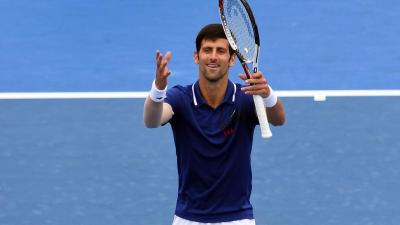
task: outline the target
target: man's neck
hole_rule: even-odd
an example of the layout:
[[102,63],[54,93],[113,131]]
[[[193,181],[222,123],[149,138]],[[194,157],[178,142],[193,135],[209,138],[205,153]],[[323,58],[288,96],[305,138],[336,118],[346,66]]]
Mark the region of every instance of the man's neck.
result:
[[216,82],[211,82],[200,78],[199,83],[200,91],[203,98],[208,105],[215,109],[223,102],[226,92],[228,84],[228,79],[222,79]]

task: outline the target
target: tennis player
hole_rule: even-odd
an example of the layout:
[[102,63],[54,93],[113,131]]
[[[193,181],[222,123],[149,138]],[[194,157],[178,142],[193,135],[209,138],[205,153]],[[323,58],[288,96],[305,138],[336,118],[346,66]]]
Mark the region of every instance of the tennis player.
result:
[[175,86],[167,90],[168,77],[171,73],[168,66],[171,56],[170,51],[163,55],[160,51],[156,51],[156,76],[149,95],[144,103],[144,120],[146,127],[155,128],[167,123],[171,125],[175,142],[179,180],[179,186],[173,225],[198,225],[209,224],[232,225],[255,225],[250,197],[252,186],[252,177],[250,157],[252,146],[254,129],[258,123],[252,95],[261,95],[264,99],[269,122],[273,125],[284,125],[285,115],[282,103],[270,87],[264,75],[260,72],[253,74],[253,79],[247,79],[244,74],[238,74],[248,85],[235,84],[229,80],[229,68],[234,66],[235,56],[227,40],[221,24],[211,24],[206,26],[198,33],[194,55],[194,63],[198,64],[198,80],[192,84],[184,86]]

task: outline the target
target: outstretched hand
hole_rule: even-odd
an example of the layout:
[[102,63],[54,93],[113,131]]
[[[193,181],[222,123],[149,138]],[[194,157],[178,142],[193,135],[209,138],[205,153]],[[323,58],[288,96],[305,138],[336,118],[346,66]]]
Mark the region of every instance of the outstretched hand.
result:
[[168,64],[171,58],[171,52],[168,51],[165,55],[164,58],[162,54],[158,49],[156,52],[156,78],[155,82],[157,89],[162,90],[167,86],[167,79],[168,77],[171,73],[168,67]]
[[245,86],[240,89],[246,93],[244,94],[255,95],[259,95],[263,97],[264,98],[268,97],[270,93],[270,90],[268,86],[268,82],[262,73],[263,72],[257,71],[259,72],[254,73],[250,79],[249,80],[245,74],[239,74],[239,77],[246,83],[250,85],[246,86]]

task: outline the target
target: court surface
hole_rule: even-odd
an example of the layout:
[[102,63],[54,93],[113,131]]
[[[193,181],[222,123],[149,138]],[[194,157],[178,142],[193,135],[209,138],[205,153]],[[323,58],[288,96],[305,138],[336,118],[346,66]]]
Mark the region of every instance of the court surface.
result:
[[[27,224],[81,224],[162,225],[171,223],[176,198],[177,184],[175,152],[169,124],[159,129],[145,129],[142,120],[143,99],[100,100],[0,100],[0,119],[2,126],[0,133],[0,225]],[[252,156],[254,183],[252,199],[258,224],[300,224],[317,225],[322,224],[337,225],[341,224],[358,225],[372,224],[397,225],[400,220],[399,172],[400,148],[398,129],[400,109],[400,98],[336,98],[323,102],[315,102],[309,98],[284,98],[287,115],[287,124],[283,127],[273,129],[274,137],[268,141],[261,139],[257,130]]]
[[[156,129],[145,129],[142,120],[143,92],[148,91],[154,76],[154,53],[156,49],[172,51],[170,85],[191,83],[196,79],[197,67],[193,63],[194,38],[198,30],[205,24],[218,21],[217,1],[161,1],[111,1],[100,0],[76,1],[22,0],[18,1],[0,0],[0,225],[111,225],[166,225],[172,222],[178,184],[173,139],[169,125]],[[261,68],[268,76],[272,86],[282,94],[287,116],[287,125],[273,129],[274,137],[267,141],[262,139],[257,128],[252,155],[253,181],[252,201],[258,225],[400,225],[400,138],[398,126],[400,122],[400,40],[400,2],[392,0],[306,1],[270,1],[252,0],[261,33]],[[315,95],[316,91],[345,91],[342,97]],[[352,91],[366,91],[367,95],[382,93],[389,96],[350,97]],[[105,93],[105,97],[89,99],[87,93]],[[59,99],[59,93],[79,94],[65,99]],[[231,72],[233,81],[241,68],[237,66]],[[24,94],[16,99],[8,99],[16,94]],[[27,99],[37,94],[43,94],[37,99]],[[122,97],[110,98],[117,93],[123,93]],[[313,93],[301,98],[306,90]]]

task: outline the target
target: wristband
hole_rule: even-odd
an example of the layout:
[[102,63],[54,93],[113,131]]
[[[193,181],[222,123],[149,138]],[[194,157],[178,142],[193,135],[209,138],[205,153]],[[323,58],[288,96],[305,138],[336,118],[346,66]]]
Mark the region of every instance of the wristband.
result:
[[167,88],[166,86],[164,90],[160,90],[156,87],[155,83],[155,79],[152,84],[152,87],[149,95],[152,101],[153,100],[155,102],[161,102],[165,99],[166,95],[166,92]]
[[269,89],[270,89],[270,93],[268,97],[264,98],[263,99],[264,105],[269,108],[270,108],[276,105],[278,98],[274,93],[273,89],[268,85]]

